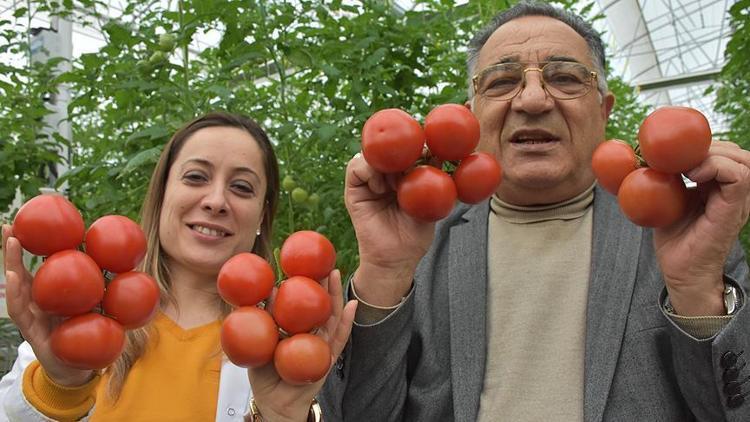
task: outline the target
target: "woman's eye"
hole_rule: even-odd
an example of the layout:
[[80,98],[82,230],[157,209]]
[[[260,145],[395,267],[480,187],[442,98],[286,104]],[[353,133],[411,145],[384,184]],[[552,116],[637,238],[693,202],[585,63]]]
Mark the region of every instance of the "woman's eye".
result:
[[190,172],[183,175],[183,180],[187,181],[188,182],[195,183],[202,182],[207,180],[207,177],[201,173],[197,172]]
[[253,186],[246,182],[236,182],[231,185],[233,189],[243,194],[250,194],[254,193],[254,191]]

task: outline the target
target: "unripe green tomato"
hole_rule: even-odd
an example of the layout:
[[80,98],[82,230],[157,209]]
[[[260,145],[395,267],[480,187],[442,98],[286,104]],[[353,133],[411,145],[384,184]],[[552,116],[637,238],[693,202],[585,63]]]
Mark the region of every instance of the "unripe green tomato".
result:
[[136,67],[139,72],[142,76],[147,76],[152,72],[153,68],[149,63],[147,60],[140,60],[136,63]]
[[304,203],[308,198],[308,192],[304,189],[300,187],[296,187],[298,188],[293,189],[291,193],[292,199],[294,202],[299,203]]
[[316,193],[313,193],[308,197],[307,201],[310,206],[315,207],[319,204],[320,200],[320,196]]
[[297,184],[293,177],[289,175],[285,176],[282,182],[282,186],[285,191],[290,192],[296,188]]
[[171,52],[175,47],[176,41],[176,37],[172,34],[166,33],[160,35],[158,43],[158,49],[163,52]]
[[164,52],[160,51],[156,51],[150,56],[148,64],[155,66],[159,66],[167,61],[167,56]]

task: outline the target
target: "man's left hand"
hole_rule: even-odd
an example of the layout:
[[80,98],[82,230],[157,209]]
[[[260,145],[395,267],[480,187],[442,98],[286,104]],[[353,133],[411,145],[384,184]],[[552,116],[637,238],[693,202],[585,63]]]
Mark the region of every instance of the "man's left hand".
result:
[[699,185],[691,193],[690,212],[678,222],[666,228],[655,229],[654,238],[657,257],[663,274],[671,303],[677,314],[685,316],[725,315],[723,300],[723,267],[740,231],[747,221],[750,210],[750,152],[741,148],[735,143],[723,141],[713,141],[707,158],[698,166],[684,174]]

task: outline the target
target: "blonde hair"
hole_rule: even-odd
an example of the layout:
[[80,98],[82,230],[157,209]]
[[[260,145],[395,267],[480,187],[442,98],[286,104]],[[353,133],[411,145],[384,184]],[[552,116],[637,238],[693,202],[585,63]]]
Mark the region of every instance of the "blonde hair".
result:
[[[279,174],[277,160],[269,138],[260,126],[250,118],[225,112],[213,112],[197,118],[180,128],[165,146],[153,172],[145,199],[141,211],[141,225],[147,237],[147,253],[139,269],[151,275],[158,283],[161,293],[161,306],[167,303],[175,304],[167,261],[167,257],[161,247],[159,236],[159,222],[169,171],[184,143],[198,130],[209,127],[235,127],[246,131],[256,140],[264,155],[264,169],[267,181],[263,218],[260,228],[260,234],[256,239],[252,252],[263,257],[272,262],[272,227],[279,194]],[[152,336],[149,325],[127,332],[125,350],[115,363],[108,368],[107,396],[113,403],[118,399],[128,374],[133,365],[143,354]],[[217,300],[221,307],[222,315],[227,315],[232,308],[221,300]]]

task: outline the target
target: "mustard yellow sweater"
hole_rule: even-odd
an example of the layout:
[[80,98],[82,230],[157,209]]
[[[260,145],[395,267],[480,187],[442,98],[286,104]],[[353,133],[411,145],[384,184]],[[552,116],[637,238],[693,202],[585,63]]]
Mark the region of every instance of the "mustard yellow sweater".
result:
[[114,403],[106,398],[107,373],[83,386],[75,388],[67,388],[57,385],[50,380],[36,361],[29,365],[24,373],[23,392],[30,404],[48,417],[62,421],[76,421],[91,411],[90,420],[95,422],[138,421],[180,421],[215,420],[221,362],[221,351],[219,342],[220,322],[215,321],[205,325],[186,330],[179,327],[164,314],[159,313],[152,323],[152,336],[144,354],[133,366],[128,375],[118,400]]

